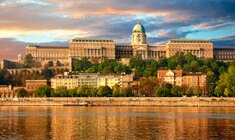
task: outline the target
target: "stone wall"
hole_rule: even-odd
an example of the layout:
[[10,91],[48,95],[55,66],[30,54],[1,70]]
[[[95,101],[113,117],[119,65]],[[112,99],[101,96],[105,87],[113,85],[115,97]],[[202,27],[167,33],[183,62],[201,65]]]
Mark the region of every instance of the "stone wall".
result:
[[110,97],[88,97],[86,98],[2,98],[0,101],[0,106],[54,106],[61,106],[65,105],[70,106],[88,105],[95,106],[175,106],[202,107],[235,107],[235,98],[222,98],[190,97],[170,97],[172,98],[164,97],[144,97],[146,98],[138,97],[128,97],[126,98],[122,97],[118,98]]

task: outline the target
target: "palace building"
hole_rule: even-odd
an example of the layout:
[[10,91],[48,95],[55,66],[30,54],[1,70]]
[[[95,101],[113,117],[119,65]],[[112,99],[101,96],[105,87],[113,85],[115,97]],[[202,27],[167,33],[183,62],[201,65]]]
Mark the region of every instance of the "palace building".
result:
[[[147,37],[145,29],[143,25],[138,22],[133,28],[132,32],[131,41],[130,45],[120,45],[115,43],[114,40],[108,39],[86,38],[75,38],[70,41],[68,46],[47,46],[29,45],[26,47],[27,53],[29,53],[37,60],[43,62],[54,61],[59,61],[62,63],[70,65],[72,59],[80,59],[84,57],[91,59],[94,58],[105,58],[109,59],[122,58],[129,58],[133,56],[139,55],[144,59],[157,59],[163,57],[167,58],[181,52],[186,53],[190,52],[200,58],[219,58],[223,59],[227,57],[221,56],[216,56],[223,54],[216,50],[216,54],[213,53],[214,49],[213,48],[213,43],[208,40],[203,40],[181,39],[175,39],[169,40],[166,44],[160,45],[149,45],[147,42]],[[228,58],[233,58],[232,56]]]

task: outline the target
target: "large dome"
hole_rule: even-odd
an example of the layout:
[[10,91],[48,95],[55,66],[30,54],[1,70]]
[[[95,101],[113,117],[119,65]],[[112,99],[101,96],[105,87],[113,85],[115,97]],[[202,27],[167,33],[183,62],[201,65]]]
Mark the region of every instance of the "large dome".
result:
[[141,22],[137,22],[137,23],[133,28],[133,32],[138,32],[145,33],[145,29],[143,25],[141,24],[139,23]]

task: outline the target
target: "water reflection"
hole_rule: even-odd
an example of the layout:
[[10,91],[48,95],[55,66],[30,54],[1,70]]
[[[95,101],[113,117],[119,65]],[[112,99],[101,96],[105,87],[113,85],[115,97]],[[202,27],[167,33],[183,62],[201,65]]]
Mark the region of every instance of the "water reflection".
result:
[[233,133],[235,130],[235,108],[207,108],[185,107],[0,107],[0,139],[231,139],[235,138],[235,134]]

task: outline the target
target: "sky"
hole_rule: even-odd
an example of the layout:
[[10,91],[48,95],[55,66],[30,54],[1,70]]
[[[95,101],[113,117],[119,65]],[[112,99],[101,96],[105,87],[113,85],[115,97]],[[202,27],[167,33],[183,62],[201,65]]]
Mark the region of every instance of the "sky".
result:
[[148,44],[163,44],[167,41],[174,38],[203,39],[210,39],[214,43],[214,47],[235,47],[235,0],[0,0],[0,59],[5,58],[16,58],[19,53],[24,54],[25,48],[28,44],[48,45],[59,46],[68,46],[69,40],[78,37],[90,37],[114,39],[115,43],[130,43],[131,35],[133,26],[139,21],[145,27],[147,35],[147,40]]

